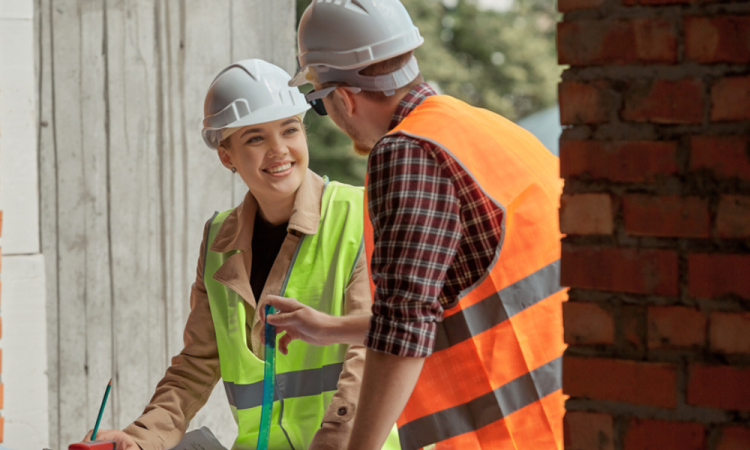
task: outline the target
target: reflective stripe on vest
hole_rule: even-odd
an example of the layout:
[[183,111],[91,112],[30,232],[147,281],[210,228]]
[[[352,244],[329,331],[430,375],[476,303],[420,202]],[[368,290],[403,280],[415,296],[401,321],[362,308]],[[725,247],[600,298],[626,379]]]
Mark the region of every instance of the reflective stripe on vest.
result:
[[[303,235],[298,244],[279,295],[285,295],[324,313],[336,316],[344,315],[345,292],[363,249],[361,212],[363,208],[362,189],[331,182],[326,186],[321,203],[321,216],[318,232],[313,235]],[[234,450],[255,449],[257,442],[263,379],[263,360],[247,347],[246,303],[236,292],[215,280],[214,275],[228,258],[241,257],[237,251],[218,253],[209,250],[230,210],[215,216],[208,230],[204,269],[204,278],[217,340],[221,372],[231,409],[238,426],[238,437],[233,446]],[[309,446],[336,391],[347,348],[346,345],[316,346],[295,340],[289,347],[288,356],[277,352],[276,369],[276,385],[269,448],[301,450]]]
[[[321,394],[328,391],[336,391],[339,377],[343,369],[343,363],[335,363],[316,369],[309,369],[278,374],[276,378],[278,389],[282,392],[285,399]],[[239,410],[254,408],[262,405],[263,380],[254,383],[245,385],[224,381],[224,385],[230,405]],[[280,400],[278,390],[274,395],[274,401]]]
[[[431,143],[444,151],[467,171],[484,194],[503,210],[502,240],[495,259],[483,277],[459,296],[453,305],[445,309],[443,321],[438,324],[433,354],[427,358],[414,391],[398,421],[401,443],[403,450],[414,450],[435,444],[435,449],[563,449],[562,420],[564,408],[561,386],[561,358],[563,351],[561,305],[568,295],[559,285],[560,234],[558,224],[558,207],[561,188],[558,160],[529,133],[497,115],[446,96],[431,96],[418,106],[392,131]],[[371,261],[374,244],[368,214],[365,210],[366,250]]]

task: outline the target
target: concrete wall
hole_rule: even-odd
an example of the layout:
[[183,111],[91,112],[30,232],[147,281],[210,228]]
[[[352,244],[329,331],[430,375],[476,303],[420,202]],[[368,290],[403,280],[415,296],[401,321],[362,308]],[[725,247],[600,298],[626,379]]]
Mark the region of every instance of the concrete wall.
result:
[[[203,96],[215,74],[233,60],[261,57],[292,71],[294,60],[294,3],[290,0],[197,0],[175,1],[137,0],[36,0],[36,43],[39,91],[39,159],[41,202],[41,243],[46,262],[47,290],[47,334],[49,373],[50,444],[57,449],[79,439],[93,426],[105,386],[114,377],[113,391],[103,421],[102,428],[123,428],[141,413],[168,364],[169,358],[182,349],[182,332],[188,311],[188,292],[194,277],[203,225],[214,211],[230,208],[241,200],[246,189],[239,177],[233,177],[204,145],[200,136]],[[222,389],[216,389],[210,403],[191,424],[195,427],[207,424],[228,447],[236,432]]]
[[34,72],[34,23],[33,0],[0,0],[0,208],[3,212],[2,309],[3,324],[1,340],[4,394],[4,434],[1,438],[4,446],[14,449],[41,448],[48,444],[48,413],[45,286],[44,259],[40,252],[36,109],[37,96]]

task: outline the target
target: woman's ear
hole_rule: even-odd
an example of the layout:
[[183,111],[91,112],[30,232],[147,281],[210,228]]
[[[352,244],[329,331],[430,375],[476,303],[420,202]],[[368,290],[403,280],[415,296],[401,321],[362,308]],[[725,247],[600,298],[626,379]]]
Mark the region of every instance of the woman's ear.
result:
[[228,151],[226,147],[226,140],[221,143],[217,149],[217,152],[221,162],[227,169],[231,169],[235,167],[231,159],[231,156]]

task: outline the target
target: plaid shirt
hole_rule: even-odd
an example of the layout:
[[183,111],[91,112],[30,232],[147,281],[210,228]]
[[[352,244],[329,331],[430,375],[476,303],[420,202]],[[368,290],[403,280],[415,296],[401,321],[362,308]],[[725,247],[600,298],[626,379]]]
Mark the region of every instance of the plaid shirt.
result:
[[[426,141],[398,134],[384,136],[372,150],[368,162],[368,208],[373,227],[375,244],[370,267],[375,286],[373,313],[365,344],[370,349],[400,356],[419,357],[429,356],[434,346],[437,324],[443,320],[443,311],[455,304],[461,291],[469,287],[483,275],[493,259],[500,242],[503,213],[481,190],[468,172],[443,149]],[[391,130],[427,97],[436,94],[427,84],[420,84],[403,98],[392,119]]]

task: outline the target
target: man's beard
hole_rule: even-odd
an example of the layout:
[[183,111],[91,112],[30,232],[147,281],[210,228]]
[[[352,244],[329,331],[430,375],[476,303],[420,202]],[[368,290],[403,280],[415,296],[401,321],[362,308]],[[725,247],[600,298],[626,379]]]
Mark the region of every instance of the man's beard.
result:
[[363,145],[352,139],[353,149],[355,153],[361,156],[367,156],[371,153],[372,149],[372,147]]
[[372,150],[372,146],[364,143],[359,132],[354,129],[347,121],[343,119],[343,114],[340,114],[335,105],[331,105],[328,112],[330,117],[343,133],[347,135],[352,142],[353,150],[355,153],[361,156],[368,156]]

